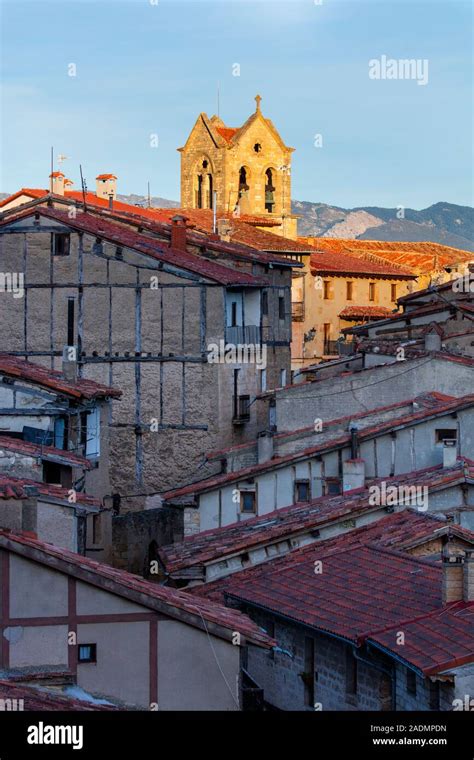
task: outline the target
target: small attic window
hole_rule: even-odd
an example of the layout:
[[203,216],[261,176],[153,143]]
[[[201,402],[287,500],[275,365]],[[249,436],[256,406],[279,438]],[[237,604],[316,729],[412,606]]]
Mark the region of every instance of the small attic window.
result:
[[254,146],[254,150],[256,153],[260,153],[262,151],[262,147],[260,143],[256,143]]
[[206,169],[208,166],[208,162],[207,160],[203,160],[202,164],[202,168]]

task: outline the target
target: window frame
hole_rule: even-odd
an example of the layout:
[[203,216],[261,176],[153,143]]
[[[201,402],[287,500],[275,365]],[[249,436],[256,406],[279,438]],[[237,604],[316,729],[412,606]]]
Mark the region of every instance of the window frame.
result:
[[[77,645],[77,660],[78,664],[91,664],[97,663],[97,643],[83,643]],[[91,654],[89,658],[83,659],[81,657],[81,647],[89,647],[91,650]]]

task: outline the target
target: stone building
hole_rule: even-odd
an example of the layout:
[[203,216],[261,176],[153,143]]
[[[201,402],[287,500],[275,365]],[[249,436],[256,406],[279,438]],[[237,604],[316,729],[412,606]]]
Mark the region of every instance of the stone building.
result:
[[[463,547],[453,544],[448,533],[440,543],[435,521],[427,516],[402,513],[386,516],[381,522],[317,543],[211,583],[191,589],[194,597],[225,600],[228,606],[244,611],[278,643],[277,648],[267,653],[249,652],[247,670],[255,686],[262,688],[266,703],[280,710],[316,711],[339,710],[405,711],[416,710],[449,711],[462,709],[474,690],[474,532],[465,531],[467,540]],[[415,551],[409,548],[410,539],[417,547]]]
[[[5,327],[3,348],[13,354],[58,369],[65,346],[76,350],[79,376],[123,389],[122,401],[113,404],[109,421],[111,448],[109,504],[131,510],[154,505],[153,494],[201,475],[206,451],[255,437],[260,426],[253,400],[260,391],[280,384],[290,371],[290,302],[291,262],[275,255],[258,254],[247,248],[200,237],[188,248],[188,231],[181,217],[175,219],[165,240],[145,228],[133,229],[131,222],[113,220],[72,207],[66,211],[54,208],[40,198],[29,209],[7,212],[0,226],[1,255],[3,270],[23,276],[23,298],[5,290],[0,300],[2,323]],[[243,352],[229,355],[219,350],[229,344]]]
[[[181,156],[181,207],[192,209],[212,209],[215,205],[217,213],[221,212],[264,217],[273,223],[272,231],[291,238],[297,237],[297,219],[291,212],[291,155],[294,149],[286,146],[271,120],[263,116],[260,103],[262,98],[257,94],[255,111],[240,128],[228,127],[216,114],[210,118],[204,113],[200,114],[184,146],[179,149]],[[267,222],[262,218],[263,228]]]

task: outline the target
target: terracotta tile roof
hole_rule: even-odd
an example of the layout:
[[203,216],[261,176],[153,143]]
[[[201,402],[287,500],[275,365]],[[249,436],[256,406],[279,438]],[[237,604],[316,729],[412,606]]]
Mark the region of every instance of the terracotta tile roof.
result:
[[[375,509],[369,502],[369,491],[367,487],[330,497],[323,496],[306,503],[301,503],[278,509],[263,515],[221,528],[212,529],[186,538],[181,542],[159,548],[158,552],[166,571],[170,573],[179,570],[226,557],[262,544],[270,543],[291,535],[295,536],[318,526]],[[371,484],[385,482],[389,485],[409,485],[426,486],[433,491],[451,484],[465,481],[474,477],[474,468],[463,460],[451,468],[444,468],[440,465],[411,473],[371,481]]]
[[[244,578],[234,575],[225,593],[228,597],[265,608],[301,624],[340,636],[358,644],[376,632],[441,608],[441,568],[428,560],[416,559],[402,553],[373,546],[352,546],[334,552],[313,544],[306,552],[291,552],[286,563],[276,571],[272,563],[264,563]],[[316,574],[314,562],[322,561],[323,572]]]
[[104,173],[106,174],[101,174],[96,177],[97,180],[104,180],[113,179],[117,179],[116,175],[108,173]]
[[41,365],[36,364],[5,353],[0,353],[0,374],[30,382],[55,391],[63,395],[78,399],[92,399],[104,397],[112,397],[117,398],[122,395],[122,391],[79,377],[74,383],[66,380],[60,372],[51,370]]
[[0,679],[0,700],[23,700],[24,711],[108,711],[121,709],[113,705],[104,705],[77,699],[70,697],[65,694],[49,691],[23,683],[19,684],[5,679]]
[[[69,489],[57,485],[24,478],[19,478],[8,475],[0,475],[0,500],[19,500],[29,498],[31,494],[30,489],[35,488],[38,494],[38,498],[45,497],[46,499],[51,498],[65,502],[69,502],[70,493]],[[81,492],[76,492],[76,502],[84,507],[92,507],[96,510],[102,508],[99,500]]]
[[233,137],[239,130],[238,128],[220,127],[214,127],[217,132],[225,139],[227,143],[230,143]]
[[338,316],[344,319],[362,319],[379,317],[380,318],[392,316],[393,311],[385,307],[377,306],[350,306],[343,309]]
[[369,636],[369,640],[377,645],[418,668],[425,675],[431,675],[452,669],[474,661],[474,602],[469,603],[459,602],[442,609],[438,609],[423,617],[413,621],[407,621],[402,624],[405,637],[404,647],[397,645],[397,630],[400,626]]
[[107,219],[79,211],[73,220],[66,212],[43,206],[38,206],[9,216],[0,222],[0,226],[5,226],[21,219],[26,218],[35,214],[62,222],[69,227],[83,231],[114,243],[134,249],[155,259],[192,272],[224,285],[235,285],[260,286],[266,284],[266,280],[258,278],[246,272],[241,272],[220,263],[211,262],[193,254],[173,249],[167,244],[146,235],[140,234]]
[[[185,592],[169,588],[145,580],[141,577],[96,561],[89,558],[38,540],[23,533],[16,533],[0,529],[0,548],[28,557],[33,561],[52,566],[57,570],[76,577],[87,576],[87,582],[100,587],[105,584],[108,591],[129,598],[131,593],[136,602],[182,620],[185,615],[195,627],[206,629],[206,622],[218,626],[216,635],[222,635],[222,628],[226,633],[225,638],[230,638],[236,630],[251,643],[268,648],[274,644],[273,640],[245,615],[237,610],[233,610],[204,599],[195,599]],[[178,609],[182,614],[177,614]]]
[[393,313],[380,319],[378,323],[367,325],[362,325],[350,328],[344,328],[342,332],[348,332],[352,330],[359,332],[370,328],[377,327],[380,322],[380,326],[389,325],[395,322],[411,320],[431,314],[447,311],[453,311],[457,308],[465,308],[465,306],[461,307],[461,304],[450,303],[442,302],[430,303],[422,305],[410,311]]
[[[441,607],[441,568],[439,563],[414,558],[403,552],[409,547],[444,536],[457,536],[471,545],[474,541],[474,532],[449,523],[436,516],[408,509],[385,517],[372,524],[294,551],[286,555],[207,584],[188,589],[193,595],[221,601],[227,596],[246,600],[298,621],[361,643],[364,638],[389,651],[427,675],[474,661],[474,603],[457,603]],[[323,562],[323,572],[314,584],[311,577],[316,559]],[[405,633],[405,646],[399,647],[396,636],[402,626]],[[292,586],[294,593],[293,599],[288,591]]]
[[65,175],[60,171],[54,171],[56,172],[52,172],[49,176],[52,178],[60,177],[64,177]]
[[315,247],[330,254],[347,254],[358,257],[374,256],[385,260],[393,265],[399,265],[419,274],[441,269],[446,266],[474,260],[474,253],[436,243],[428,242],[371,241],[367,240],[326,238],[320,237],[316,238],[304,238]]
[[[191,494],[198,494],[232,482],[239,481],[277,467],[308,458],[321,453],[347,445],[351,438],[349,431],[315,446],[311,446],[293,453],[282,456],[277,456],[268,461],[232,472],[217,475],[164,493],[162,498],[167,501]],[[361,442],[379,435],[413,424],[417,424],[429,419],[433,419],[474,405],[474,394],[465,396],[441,403],[432,408],[424,408],[409,414],[372,425],[360,430],[358,437]],[[474,365],[474,359],[466,359],[470,367]],[[464,357],[458,357],[464,363]]]
[[73,466],[83,468],[89,470],[92,466],[90,460],[67,450],[60,449],[50,446],[30,442],[4,434],[0,433],[0,450],[7,450],[35,458],[39,458],[50,461],[54,461]]
[[362,276],[378,277],[383,277],[395,279],[413,279],[417,276],[409,269],[386,262],[382,258],[372,257],[357,257],[344,253],[338,253],[319,250],[310,255],[310,270],[312,275],[317,275],[332,274],[336,275],[351,274]]

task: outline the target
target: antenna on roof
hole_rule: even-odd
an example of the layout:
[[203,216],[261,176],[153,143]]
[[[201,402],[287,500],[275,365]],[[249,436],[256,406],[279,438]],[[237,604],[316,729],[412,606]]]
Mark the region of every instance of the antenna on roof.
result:
[[83,176],[82,169],[82,165],[80,165],[80,172],[82,191],[84,212],[88,211],[87,210],[86,203],[86,198],[87,188],[85,180]]
[[53,180],[54,162],[54,149],[52,145],[51,147],[51,156],[50,161],[51,165],[50,176],[50,193],[54,192],[53,191]]

